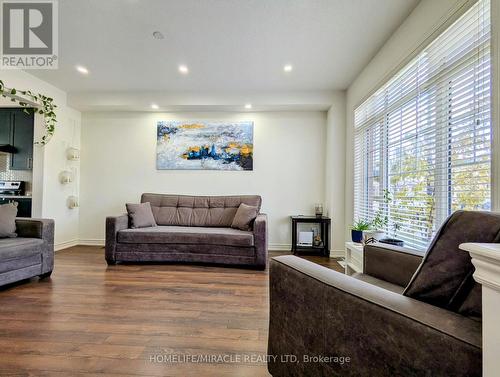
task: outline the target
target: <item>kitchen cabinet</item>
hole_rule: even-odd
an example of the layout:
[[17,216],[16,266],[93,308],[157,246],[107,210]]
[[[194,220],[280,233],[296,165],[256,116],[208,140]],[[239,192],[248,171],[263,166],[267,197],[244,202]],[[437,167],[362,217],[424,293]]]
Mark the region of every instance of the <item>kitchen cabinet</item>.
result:
[[16,109],[13,112],[12,144],[17,149],[17,153],[12,154],[11,161],[11,170],[32,170],[33,152],[34,126],[34,114],[27,114],[21,109]]
[[1,109],[0,112],[0,145],[6,145],[11,144],[12,114],[10,110],[8,109]]
[[32,199],[30,198],[21,198],[17,199],[12,200],[18,203],[18,217],[31,217],[32,215]]
[[15,147],[17,151],[11,154],[11,170],[31,170],[33,166],[33,151],[34,129],[34,114],[27,114],[20,108],[12,109],[0,109],[0,144],[9,144]]

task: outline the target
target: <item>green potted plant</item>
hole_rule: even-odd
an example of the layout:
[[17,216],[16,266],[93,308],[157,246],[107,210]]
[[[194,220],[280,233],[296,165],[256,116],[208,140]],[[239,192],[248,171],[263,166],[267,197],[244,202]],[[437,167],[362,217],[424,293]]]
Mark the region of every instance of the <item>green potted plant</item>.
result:
[[380,242],[389,244],[402,247],[404,246],[404,241],[400,239],[397,238],[397,232],[400,228],[401,226],[400,224],[395,222],[395,223],[392,224],[394,235],[392,238],[387,237],[380,240]]
[[361,219],[354,222],[351,227],[351,235],[352,241],[357,243],[361,243],[363,239],[363,232],[369,230],[371,226],[371,222],[369,222]]
[[368,239],[372,238],[378,241],[380,239],[386,234],[384,230],[388,223],[388,216],[383,216],[381,211],[378,211],[373,219],[370,223],[370,228],[363,232],[363,236],[365,243]]

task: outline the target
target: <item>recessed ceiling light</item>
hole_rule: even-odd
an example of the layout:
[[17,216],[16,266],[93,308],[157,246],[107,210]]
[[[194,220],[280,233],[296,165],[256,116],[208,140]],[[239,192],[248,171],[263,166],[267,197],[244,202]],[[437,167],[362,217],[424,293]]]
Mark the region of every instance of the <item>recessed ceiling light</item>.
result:
[[179,65],[178,69],[180,73],[185,74],[187,74],[189,71],[188,67],[185,65]]
[[284,72],[291,72],[293,70],[293,66],[290,64],[286,64],[283,68]]
[[78,72],[82,74],[86,74],[85,75],[89,73],[88,69],[86,67],[79,65],[78,65],[75,67]]
[[252,108],[252,104],[248,103],[246,104],[245,105],[245,109],[251,109]]
[[152,33],[154,39],[156,39],[160,40],[165,38],[163,34],[159,31],[154,31],[153,34]]
[[153,103],[152,105],[151,103],[151,108],[155,110],[158,110],[159,108],[159,106],[157,104]]

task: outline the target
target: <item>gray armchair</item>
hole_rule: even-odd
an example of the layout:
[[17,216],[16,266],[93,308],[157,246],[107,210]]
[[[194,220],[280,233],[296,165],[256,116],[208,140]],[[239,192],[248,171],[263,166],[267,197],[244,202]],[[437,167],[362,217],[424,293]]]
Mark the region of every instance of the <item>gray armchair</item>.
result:
[[281,256],[272,259],[270,265],[270,315],[268,351],[269,355],[268,370],[274,376],[482,376],[482,350],[480,286],[471,278],[474,268],[467,253],[457,247],[463,242],[500,242],[500,214],[481,212],[456,211],[443,225],[425,254],[383,244],[364,246],[364,272],[349,276],[293,256]]
[[[400,294],[329,269],[293,256],[281,256],[272,259],[270,267],[270,316],[268,353],[279,357],[275,359],[271,358],[268,367],[272,376],[475,376],[481,376],[481,323],[472,319],[404,296]],[[301,363],[283,362],[281,355],[296,355]],[[302,362],[304,357],[333,357],[315,362]]]
[[6,238],[0,239],[0,286],[37,276],[41,278],[45,278],[51,275],[54,265],[54,221],[49,219],[16,218],[16,232],[18,236],[15,238]]

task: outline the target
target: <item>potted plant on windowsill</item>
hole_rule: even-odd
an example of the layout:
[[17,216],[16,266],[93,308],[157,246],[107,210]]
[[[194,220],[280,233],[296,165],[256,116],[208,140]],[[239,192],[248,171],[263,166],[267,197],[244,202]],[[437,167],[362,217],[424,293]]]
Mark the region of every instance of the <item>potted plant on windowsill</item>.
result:
[[397,246],[404,247],[404,241],[400,239],[397,238],[397,232],[400,228],[400,226],[398,223],[394,223],[392,226],[394,232],[394,236],[391,238],[388,237],[380,239],[380,242]]
[[[401,226],[400,224],[393,219],[392,228],[394,234],[392,238],[388,235],[383,238],[378,238],[379,242],[385,243],[398,246],[404,246],[404,241],[397,238],[397,233]],[[393,203],[393,195],[389,190],[385,189],[383,193],[384,202],[389,208]],[[385,217],[385,222],[382,224],[386,229],[388,224],[388,219],[389,218]],[[397,206],[392,205],[398,212]]]
[[384,228],[388,225],[388,220],[387,216],[383,216],[381,211],[378,211],[373,220],[370,223],[370,228],[363,232],[363,240],[365,243],[369,240],[376,241],[380,240],[385,234]]
[[371,222],[370,222],[363,220],[357,220],[352,224],[351,229],[351,237],[353,242],[357,243],[361,243],[363,240],[363,232],[369,230],[371,226]]

